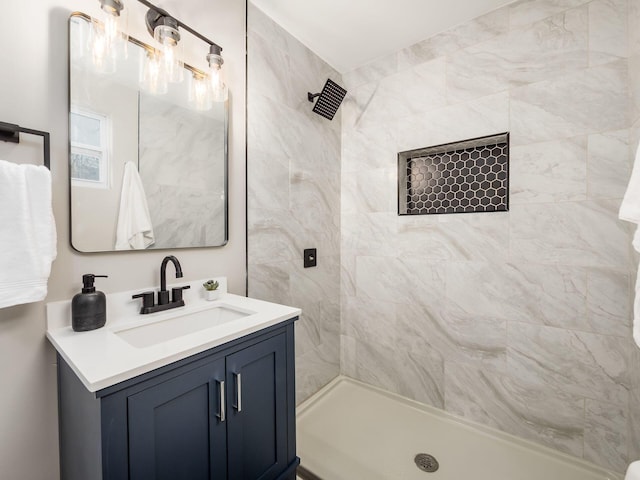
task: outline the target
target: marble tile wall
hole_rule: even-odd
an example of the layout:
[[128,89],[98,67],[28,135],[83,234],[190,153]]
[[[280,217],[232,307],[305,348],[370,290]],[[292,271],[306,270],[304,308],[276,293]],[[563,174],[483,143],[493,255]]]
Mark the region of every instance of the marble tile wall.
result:
[[[640,138],[640,3],[636,0],[630,0],[628,7],[628,51],[629,55],[628,64],[630,104],[630,119],[629,150],[630,156],[634,159]],[[633,371],[632,382],[632,389],[630,399],[630,410],[629,414],[630,420],[627,426],[627,432],[630,444],[629,460],[640,460],[640,349],[633,348],[632,353],[632,367]],[[634,254],[634,261],[638,260],[639,256]]]
[[[304,313],[296,325],[296,399],[299,404],[340,373],[340,184],[341,127],[340,114],[330,121],[312,112],[313,105],[307,101],[307,92],[319,93],[328,77],[342,85],[339,74],[249,2],[248,19],[248,214],[248,294],[253,297],[300,307]],[[302,256],[304,248],[317,248],[318,267],[304,269]]]
[[[631,225],[617,220],[617,211],[630,174],[632,157],[640,136],[640,5],[636,0],[522,0],[343,75],[349,93],[342,110],[341,282],[341,371],[345,374],[621,472],[630,459],[640,459],[640,352],[631,339],[631,296],[637,259],[630,249]],[[506,213],[398,217],[396,210],[396,172],[397,152],[503,132],[511,131],[511,209]]]
[[[139,171],[148,201],[149,212],[154,230],[155,242],[150,249],[196,247],[206,245],[222,245],[225,241],[225,214],[224,147],[225,125],[217,119],[223,118],[222,105],[218,104],[210,112],[198,112],[167,102],[152,95],[141,95],[140,100],[140,118],[139,157]],[[174,122],[167,122],[165,118],[172,118]]]

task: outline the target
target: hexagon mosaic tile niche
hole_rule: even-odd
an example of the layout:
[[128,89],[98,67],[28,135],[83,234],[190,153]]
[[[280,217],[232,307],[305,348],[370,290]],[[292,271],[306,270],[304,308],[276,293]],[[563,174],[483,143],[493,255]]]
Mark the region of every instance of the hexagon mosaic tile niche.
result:
[[509,175],[509,133],[502,133],[495,135],[398,153],[398,215],[410,215],[508,211]]

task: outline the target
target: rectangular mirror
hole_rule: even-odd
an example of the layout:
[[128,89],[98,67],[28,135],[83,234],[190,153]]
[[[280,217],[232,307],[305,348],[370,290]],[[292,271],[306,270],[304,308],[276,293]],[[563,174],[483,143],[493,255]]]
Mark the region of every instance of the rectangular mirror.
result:
[[69,21],[70,137],[70,182],[71,242],[74,249],[83,252],[223,246],[228,238],[227,174],[228,101],[201,101],[197,94],[202,73],[185,64],[182,82],[164,84],[164,94],[151,94],[158,85],[153,83],[153,65],[149,62],[151,47],[133,38],[112,49],[109,65],[98,65],[89,46],[92,33],[92,19],[84,14],[74,12]]

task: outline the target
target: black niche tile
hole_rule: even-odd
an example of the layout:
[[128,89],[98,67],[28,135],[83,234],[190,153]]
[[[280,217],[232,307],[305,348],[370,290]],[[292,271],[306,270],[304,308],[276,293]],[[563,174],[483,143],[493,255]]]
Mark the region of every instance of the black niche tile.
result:
[[411,215],[498,211],[508,211],[508,204],[509,133],[496,135],[398,153],[398,173],[399,215]]

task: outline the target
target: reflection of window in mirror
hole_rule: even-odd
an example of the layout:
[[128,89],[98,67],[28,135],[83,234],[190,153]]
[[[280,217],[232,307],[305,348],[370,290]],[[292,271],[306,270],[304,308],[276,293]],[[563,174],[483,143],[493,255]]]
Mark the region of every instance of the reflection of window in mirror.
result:
[[79,187],[102,188],[109,188],[108,166],[109,162],[109,144],[108,139],[109,125],[107,116],[84,109],[72,108],[70,116],[71,160],[70,164],[72,184]]

